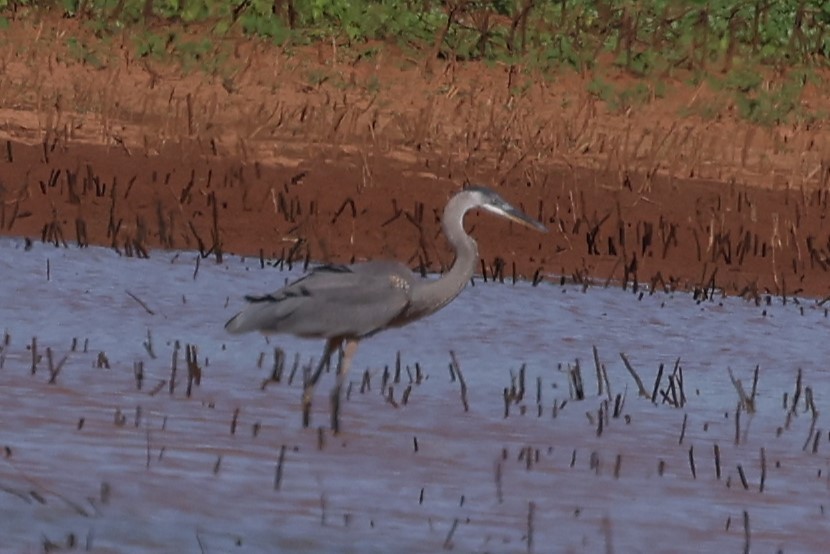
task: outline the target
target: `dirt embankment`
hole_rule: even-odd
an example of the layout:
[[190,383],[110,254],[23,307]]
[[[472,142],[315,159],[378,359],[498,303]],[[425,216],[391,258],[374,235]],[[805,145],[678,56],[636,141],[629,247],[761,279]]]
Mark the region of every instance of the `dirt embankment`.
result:
[[[468,180],[496,185],[506,198],[547,223],[553,232],[542,236],[484,216],[472,216],[468,225],[481,244],[482,269],[505,277],[559,274],[592,284],[637,280],[659,287],[723,288],[731,293],[830,294],[830,232],[824,222],[830,174],[828,133],[820,123],[761,128],[723,118],[707,121],[679,117],[679,107],[707,101],[707,88],[676,85],[664,97],[620,113],[608,111],[576,74],[536,80],[505,66],[450,65],[424,76],[422,65],[385,48],[369,57],[325,47],[288,53],[254,41],[238,42],[227,72],[186,71],[148,58],[133,58],[126,33],[103,64],[74,59],[62,38],[66,32],[85,33],[70,21],[47,21],[39,25],[14,21],[2,46],[0,179],[0,226],[1,232],[57,242],[110,245],[135,256],[159,247],[280,257],[293,262],[309,259],[343,261],[388,255],[436,271],[452,260],[440,232],[439,217],[447,196]],[[802,101],[820,105],[829,99],[807,89]]]

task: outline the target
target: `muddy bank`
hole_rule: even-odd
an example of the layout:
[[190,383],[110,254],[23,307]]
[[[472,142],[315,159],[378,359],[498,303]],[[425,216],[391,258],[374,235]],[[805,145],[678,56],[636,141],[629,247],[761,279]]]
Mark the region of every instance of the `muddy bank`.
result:
[[732,184],[689,181],[589,169],[551,167],[530,175],[515,172],[500,180],[493,173],[475,172],[434,156],[353,152],[346,148],[280,145],[281,163],[266,165],[234,155],[214,155],[210,146],[196,141],[169,145],[154,155],[113,147],[57,142],[45,147],[6,142],[1,147],[0,227],[3,234],[24,236],[66,246],[93,244],[110,246],[127,255],[151,255],[154,248],[198,249],[210,258],[231,253],[281,259],[290,264],[312,261],[346,261],[388,256],[429,271],[444,269],[453,259],[440,232],[440,215],[447,198],[467,180],[493,184],[511,201],[547,224],[552,232],[541,235],[480,214],[468,215],[467,226],[479,241],[483,273],[506,280],[558,275],[593,286],[637,281],[658,288],[723,289],[730,294],[830,295],[827,258],[830,236],[825,220],[828,191],[765,190]]
[[[109,245],[128,255],[152,255],[153,248],[190,248],[212,255],[233,253],[283,259],[289,263],[393,257],[425,270],[439,271],[453,259],[440,235],[438,219],[447,197],[466,180],[494,185],[509,199],[551,226],[545,237],[475,214],[468,221],[481,246],[481,272],[499,278],[557,276],[592,285],[639,282],[658,288],[723,289],[731,294],[828,295],[827,261],[830,239],[824,220],[830,176],[830,135],[821,120],[761,128],[736,119],[730,109],[710,120],[682,114],[726,99],[709,85],[689,86],[681,76],[666,80],[664,93],[621,112],[611,109],[586,87],[594,77],[627,87],[632,77],[600,61],[592,75],[564,71],[553,79],[537,79],[530,67],[450,62],[425,75],[420,64],[389,44],[333,48],[325,44],[289,51],[255,40],[230,38],[218,45],[213,73],[135,52],[127,30],[104,49],[95,34],[79,22],[42,15],[36,21],[12,20],[0,44],[0,146],[0,232],[49,242]],[[814,86],[805,85],[798,102],[814,111],[830,106],[830,100]],[[206,28],[181,29],[186,39],[203,39]],[[97,64],[77,56],[78,44],[96,55]]]
[[[794,120],[762,127],[741,118],[736,93],[717,70],[708,76],[678,68],[669,74],[639,79],[615,64],[613,57],[601,56],[589,70],[578,72],[563,66],[551,73],[528,62],[511,64],[438,60],[426,65],[425,54],[384,43],[339,43],[326,40],[316,45],[281,47],[261,40],[229,34],[218,39],[207,25],[151,26],[104,36],[79,19],[65,19],[45,12],[10,20],[0,40],[0,137],[34,143],[65,137],[73,141],[126,147],[133,151],[158,151],[171,141],[193,139],[224,153],[246,156],[264,163],[279,162],[285,145],[334,144],[365,152],[405,150],[411,158],[425,152],[464,166],[467,171],[485,167],[500,179],[514,170],[536,172],[550,162],[580,167],[739,182],[761,187],[827,188],[830,135],[826,123],[830,100],[821,84],[830,74],[817,67],[790,98]],[[151,55],[135,47],[145,36],[167,36],[167,47]],[[787,78],[784,70],[763,74],[763,87],[772,90]],[[193,46],[203,53],[193,58]]]

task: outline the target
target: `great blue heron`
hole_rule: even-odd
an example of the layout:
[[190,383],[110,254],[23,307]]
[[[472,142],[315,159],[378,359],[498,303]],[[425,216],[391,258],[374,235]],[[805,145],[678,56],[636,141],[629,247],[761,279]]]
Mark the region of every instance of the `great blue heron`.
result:
[[424,279],[417,277],[403,264],[393,261],[371,261],[346,265],[323,265],[273,293],[257,296],[245,296],[250,305],[226,322],[225,329],[232,334],[258,331],[264,334],[292,334],[299,337],[326,339],[325,348],[313,375],[306,382],[303,394],[303,424],[308,427],[313,389],[334,352],[343,346],[343,353],[337,371],[337,381],[332,393],[332,428],[337,433],[340,393],[359,341],[386,329],[402,326],[435,312],[453,300],[469,281],[479,260],[477,244],[463,229],[463,217],[470,209],[479,208],[543,232],[545,227],[508,203],[494,191],[482,186],[470,186],[454,195],[447,204],[442,220],[444,234],[455,251],[455,259],[449,271],[437,279]]

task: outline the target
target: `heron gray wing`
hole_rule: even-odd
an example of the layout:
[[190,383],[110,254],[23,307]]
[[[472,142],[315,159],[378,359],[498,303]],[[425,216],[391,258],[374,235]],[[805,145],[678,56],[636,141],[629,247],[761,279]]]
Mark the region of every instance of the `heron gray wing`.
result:
[[411,272],[401,264],[390,262],[368,262],[363,264],[321,266],[279,290],[267,295],[246,297],[251,304],[226,324],[226,330],[235,333],[258,331],[269,333],[288,333],[304,337],[362,337],[370,335],[390,325],[409,305]]
[[283,294],[302,293],[303,289],[314,288],[332,288],[347,287],[360,282],[367,275],[385,274],[397,276],[410,283],[414,276],[408,268],[399,262],[383,260],[375,260],[346,265],[342,264],[327,264],[314,267],[309,272],[275,292],[265,296],[246,296],[252,300]]

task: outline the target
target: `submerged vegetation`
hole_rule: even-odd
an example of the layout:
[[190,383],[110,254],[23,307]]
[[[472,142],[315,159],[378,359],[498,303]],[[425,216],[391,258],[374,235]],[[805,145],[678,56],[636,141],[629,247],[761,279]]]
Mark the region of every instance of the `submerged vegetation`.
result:
[[[658,80],[668,78],[717,81],[715,88],[732,93],[740,116],[759,123],[777,122],[797,111],[799,91],[818,67],[826,67],[830,58],[830,3],[820,0],[743,1],[727,0],[624,0],[620,1],[584,0],[376,0],[0,0],[0,28],[12,20],[50,12],[81,21],[102,41],[129,27],[137,56],[172,57],[188,68],[199,67],[214,74],[224,58],[220,38],[245,36],[259,38],[287,48],[318,42],[365,50],[358,57],[372,56],[383,43],[395,44],[408,55],[452,61],[474,60],[520,66],[545,75],[564,69],[592,74],[602,63],[645,83],[615,91],[594,75],[588,90],[617,111],[661,95]],[[68,45],[74,58],[92,65],[103,64],[104,50],[70,37]],[[778,79],[774,87],[764,83],[759,68]],[[196,41],[187,30],[195,27],[203,34]]]

